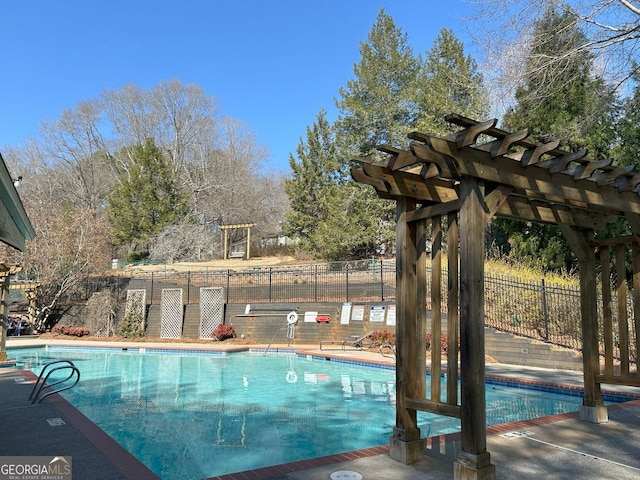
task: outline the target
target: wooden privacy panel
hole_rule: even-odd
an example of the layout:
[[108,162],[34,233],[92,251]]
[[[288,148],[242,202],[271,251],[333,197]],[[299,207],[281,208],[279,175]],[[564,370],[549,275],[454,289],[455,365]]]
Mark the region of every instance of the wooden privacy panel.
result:
[[639,248],[637,242],[620,242],[607,241],[594,243],[599,249],[599,257],[601,269],[601,298],[602,304],[601,321],[599,326],[600,338],[600,353],[603,358],[602,373],[599,378],[600,383],[613,383],[638,384],[638,363],[639,339],[637,334],[640,324],[639,308],[640,304],[640,269]]
[[[413,409],[457,417],[460,417],[458,393],[459,313],[459,285],[458,281],[459,243],[458,218],[457,212],[452,212],[447,215],[437,215],[426,220],[431,224],[431,270],[430,287],[427,300],[430,306],[431,328],[427,333],[430,343],[431,385],[424,399],[412,398],[407,400]],[[443,393],[440,378],[444,375],[446,382],[446,389]],[[446,350],[446,371],[443,372],[443,354]],[[447,241],[442,240],[446,229]],[[446,316],[442,311],[446,305]],[[447,262],[446,269],[444,266],[445,258]]]
[[199,337],[202,339],[210,339],[213,331],[217,326],[223,323],[224,317],[224,299],[222,287],[204,287],[200,289],[200,320]]
[[172,289],[162,289],[161,312],[161,327],[160,338],[180,338],[182,331],[183,311],[182,288]]

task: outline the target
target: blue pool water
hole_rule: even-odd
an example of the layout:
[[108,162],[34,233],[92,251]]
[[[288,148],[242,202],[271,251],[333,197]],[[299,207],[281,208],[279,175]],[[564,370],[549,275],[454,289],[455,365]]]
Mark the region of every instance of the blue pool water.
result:
[[[17,368],[29,369],[38,375],[42,365],[54,360],[69,359],[80,369],[81,380],[77,387],[62,393],[67,400],[163,479],[192,480],[387,444],[395,422],[395,372],[388,368],[367,368],[340,362],[289,355],[236,354],[221,355],[166,351],[105,349],[73,349],[53,347],[46,349],[9,349],[8,356],[18,361]],[[491,425],[579,410],[581,397],[496,385],[487,386],[487,422]],[[419,412],[422,437],[459,431],[459,419]]]

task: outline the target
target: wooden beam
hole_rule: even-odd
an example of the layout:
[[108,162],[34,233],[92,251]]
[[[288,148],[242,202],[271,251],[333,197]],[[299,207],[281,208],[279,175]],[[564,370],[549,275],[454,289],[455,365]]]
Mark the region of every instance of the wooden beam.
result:
[[[406,398],[426,398],[426,350],[425,346],[426,322],[426,243],[424,222],[403,222],[401,218],[416,208],[416,201],[410,198],[402,198],[397,201],[396,252],[397,323],[396,330],[396,424],[391,441],[400,450],[407,449],[410,442],[420,442],[420,433],[417,423],[416,409],[407,404]],[[406,451],[393,454],[403,458]]]
[[465,178],[461,180],[460,193],[462,204],[459,223],[460,231],[460,264],[465,266],[460,270],[460,361],[461,383],[461,446],[463,452],[474,455],[478,455],[486,452],[486,398],[484,385],[485,381],[484,309],[484,188],[475,178]]
[[598,409],[604,407],[599,383],[596,382],[596,377],[600,372],[599,349],[598,337],[597,292],[596,280],[597,278],[595,256],[589,242],[594,232],[581,230],[563,225],[559,225],[560,229],[563,233],[579,263],[581,318],[581,326],[583,342],[583,365],[584,395],[583,406]]
[[624,177],[623,181],[616,183],[616,187],[621,191],[631,191],[636,189],[640,183],[640,174],[636,174]]
[[552,159],[545,162],[540,163],[539,166],[543,168],[547,168],[551,174],[565,171],[568,167],[569,163],[577,161],[583,160],[587,153],[587,149],[582,149],[577,151],[568,153],[560,157],[556,157]]
[[511,195],[498,208],[495,215],[497,216],[541,223],[554,224],[564,223],[570,226],[598,230],[602,230],[609,223],[615,221],[616,217],[608,217],[604,215],[573,208],[566,208],[562,206],[552,206],[538,202],[532,202],[523,197]]
[[436,402],[423,399],[407,398],[406,401],[407,405],[416,410],[434,413],[440,415],[444,415],[457,418],[460,418],[460,406],[440,402]]
[[458,355],[459,333],[459,320],[458,316],[459,304],[459,239],[458,216],[457,212],[452,212],[448,214],[447,228],[447,250],[448,272],[447,303],[447,327],[448,343],[447,348],[448,352],[447,371],[447,403],[453,405],[458,404]]
[[551,196],[551,201],[557,203],[564,198],[564,203],[577,202],[588,209],[600,212],[610,212],[618,215],[627,212],[640,214],[640,196],[634,192],[621,192],[610,185],[598,186],[595,181],[585,180],[576,181],[572,176],[562,173],[551,174],[548,169],[536,167],[527,168],[509,156],[503,156],[492,158],[489,151],[485,151],[482,146],[465,148],[462,155],[455,143],[436,137],[430,137],[431,146],[435,151],[455,158],[458,174],[470,176],[489,182],[511,186],[520,191],[535,192],[542,197]]
[[363,163],[363,170],[365,174],[384,182],[386,190],[390,195],[398,197],[408,197],[418,199],[422,201],[431,201],[435,203],[443,203],[454,200],[458,198],[457,194],[452,182],[434,178],[427,182],[421,177],[401,171],[393,171],[376,165]]
[[612,185],[620,178],[624,177],[629,174],[634,170],[635,166],[633,165],[628,165],[623,167],[617,168],[604,172],[594,173],[591,178],[595,180],[598,186]]
[[601,280],[601,284],[603,311],[602,313],[603,319],[603,331],[605,374],[609,375],[613,375],[613,343],[612,302],[610,278],[610,264],[609,247],[600,248]]
[[620,372],[622,376],[628,376],[629,370],[629,336],[627,306],[627,291],[625,251],[626,251],[625,245],[616,245],[615,250],[616,274],[616,287],[618,314],[618,327],[620,358]]
[[[418,175],[402,171],[391,171],[376,165],[368,165],[366,171],[354,168],[351,172],[352,176],[357,182],[373,186],[381,198],[394,200],[403,196],[408,196],[423,203],[442,204],[444,206],[429,205],[425,211],[416,211],[414,220],[428,218],[457,209],[458,205],[452,202],[458,200],[457,183],[434,178],[426,181]],[[551,224],[562,222],[572,226],[597,230],[601,230],[609,223],[615,221],[616,217],[585,209],[562,205],[552,206],[542,198],[535,204],[526,199],[527,191],[522,191],[515,196],[512,192],[504,203],[498,197],[500,192],[503,196],[507,191],[516,192],[514,187],[502,185],[496,194],[488,196],[487,212],[491,213],[497,204],[495,215],[504,217]]]
[[508,154],[510,149],[514,144],[527,137],[529,133],[528,128],[523,130],[506,135],[504,138],[495,140],[491,146],[490,152],[492,157]]
[[556,149],[559,145],[559,140],[555,140],[547,143],[538,145],[534,148],[530,148],[524,151],[519,154],[514,155],[510,158],[518,159],[523,166],[535,165],[540,161],[543,155],[548,153]]
[[461,148],[474,144],[479,136],[489,130],[493,129],[497,123],[497,119],[491,119],[486,121],[471,125],[464,129],[464,130],[453,135],[458,147]]
[[[436,152],[427,144],[420,144],[412,141],[410,145],[410,150],[415,157],[428,164],[436,167],[440,176],[448,178],[457,178],[455,163],[445,156]],[[422,175],[426,178],[425,174]]]
[[460,208],[460,200],[455,200],[450,202],[437,204],[420,208],[417,209],[411,212],[407,212],[404,217],[404,221],[411,222],[420,221],[433,218],[453,212],[457,212]]
[[504,186],[500,185],[488,194],[485,198],[485,223],[487,223],[496,213],[503,204],[508,198],[513,191],[513,187]]
[[610,375],[597,375],[596,379],[599,384],[603,383],[606,384],[632,386],[636,387],[640,387],[640,378],[634,377],[626,377]]
[[440,403],[441,399],[441,337],[442,311],[441,307],[442,297],[442,216],[437,216],[432,219],[431,277],[431,369],[431,394],[429,398],[431,401]]
[[633,316],[635,336],[636,368],[638,371],[638,361],[637,356],[640,351],[640,335],[637,334],[640,332],[640,245],[637,243],[632,243],[632,264],[633,306]]
[[568,170],[567,174],[573,176],[574,180],[584,180],[590,178],[592,174],[598,170],[601,170],[610,166],[612,162],[612,159],[600,159],[602,160],[593,161],[586,163],[580,165]]

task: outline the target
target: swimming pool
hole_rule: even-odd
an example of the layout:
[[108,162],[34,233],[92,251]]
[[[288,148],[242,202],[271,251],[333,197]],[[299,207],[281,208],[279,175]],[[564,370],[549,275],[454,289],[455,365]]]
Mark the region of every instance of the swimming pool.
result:
[[[387,444],[395,422],[395,371],[391,368],[365,368],[340,362],[295,355],[228,354],[142,349],[97,349],[52,347],[47,349],[9,349],[8,356],[18,361],[17,368],[32,369],[37,375],[44,363],[63,358],[72,360],[81,372],[81,383],[61,395],[163,479],[197,479]],[[487,387],[487,421],[490,425],[579,410],[582,397],[516,388],[494,384]],[[419,412],[421,436],[431,436],[459,431],[459,419]]]

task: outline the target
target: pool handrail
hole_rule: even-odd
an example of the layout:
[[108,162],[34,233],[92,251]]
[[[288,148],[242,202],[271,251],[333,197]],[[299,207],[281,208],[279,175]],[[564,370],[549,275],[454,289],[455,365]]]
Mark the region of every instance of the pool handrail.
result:
[[[50,362],[45,364],[29,396],[32,405],[36,403],[41,403],[43,399],[51,395],[74,387],[80,381],[80,372],[73,362],[69,360],[64,359]],[[46,383],[52,373],[61,370],[66,370],[69,369],[70,371],[69,375],[65,378],[53,382],[49,384]],[[76,380],[71,384],[54,390],[52,387],[66,382],[72,378],[76,374]],[[51,390],[41,395],[41,393],[44,388],[50,388]],[[51,368],[54,364],[64,364],[64,365]]]

